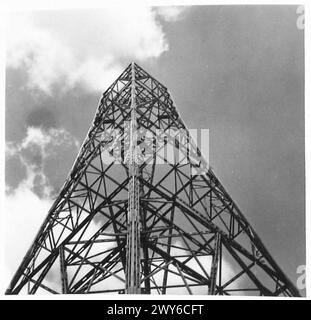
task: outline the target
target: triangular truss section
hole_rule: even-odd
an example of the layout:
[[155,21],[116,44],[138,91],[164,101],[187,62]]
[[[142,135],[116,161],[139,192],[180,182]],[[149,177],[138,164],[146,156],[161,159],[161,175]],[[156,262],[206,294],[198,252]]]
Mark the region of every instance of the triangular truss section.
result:
[[70,172],[57,198],[52,206],[35,239],[7,289],[6,294],[31,293],[85,294],[89,293],[152,294],[264,295],[271,296],[299,296],[299,292],[282,271],[269,253],[252,227],[245,218],[208,165],[177,111],[166,88],[135,63],[131,63],[103,95],[88,133]]

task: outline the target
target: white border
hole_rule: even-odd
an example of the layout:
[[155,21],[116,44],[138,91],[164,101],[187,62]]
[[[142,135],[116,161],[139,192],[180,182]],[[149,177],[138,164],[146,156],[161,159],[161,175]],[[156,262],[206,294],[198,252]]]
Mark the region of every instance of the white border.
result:
[[[5,0],[0,3],[0,88],[1,91],[0,100],[1,111],[0,116],[0,181],[4,182],[4,113],[5,99],[4,95],[5,81],[5,62],[4,49],[5,40],[4,23],[7,12],[14,11],[47,10],[74,9],[101,8],[109,6],[132,5],[241,5],[305,5],[305,115],[305,132],[306,172],[306,248],[307,255],[306,260],[306,290],[307,296],[304,298],[290,298],[292,300],[310,299],[311,284],[310,277],[311,256],[310,247],[311,240],[310,231],[311,227],[310,212],[310,159],[311,147],[310,142],[311,134],[310,123],[311,119],[310,98],[310,85],[311,81],[310,66],[310,26],[309,13],[311,9],[311,5],[306,1],[230,1],[178,0],[173,1],[167,0],[116,0],[112,1],[102,0],[56,0],[52,1],[28,0]],[[73,299],[80,300],[108,300],[112,301],[137,299],[139,296],[127,295],[55,295],[48,296],[42,295],[30,296],[26,295],[14,296],[5,296],[0,291],[0,299],[9,300],[69,300]],[[288,298],[277,297],[273,298],[267,297],[221,296],[206,296],[196,295],[192,296],[176,295],[157,296],[153,295],[142,295],[140,300],[166,300],[170,299],[185,300],[233,300],[237,299],[242,300],[283,300]],[[2,182],[0,185],[0,212],[3,212],[4,194],[4,186]],[[0,261],[3,261],[3,246],[0,249]],[[0,243],[3,244],[3,233],[0,229]],[[0,228],[3,226],[2,220],[4,215],[0,215]],[[1,272],[2,266],[0,266],[0,281],[2,282],[1,275],[5,273]]]

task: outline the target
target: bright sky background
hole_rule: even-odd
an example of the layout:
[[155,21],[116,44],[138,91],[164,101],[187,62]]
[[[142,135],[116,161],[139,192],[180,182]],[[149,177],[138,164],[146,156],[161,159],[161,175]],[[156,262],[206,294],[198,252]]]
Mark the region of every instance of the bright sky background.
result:
[[[304,109],[304,31],[297,28],[297,6],[235,6],[192,6],[188,7],[146,7],[119,9],[17,13],[9,16],[6,80],[6,236],[6,266],[8,278],[13,273],[29,246],[53,199],[64,181],[91,122],[101,94],[131,61],[135,61],[169,89],[176,106],[189,128],[208,128],[210,132],[210,162],[216,174],[286,274],[296,283],[298,265],[305,265]],[[23,241],[16,241],[16,234],[21,234]]]

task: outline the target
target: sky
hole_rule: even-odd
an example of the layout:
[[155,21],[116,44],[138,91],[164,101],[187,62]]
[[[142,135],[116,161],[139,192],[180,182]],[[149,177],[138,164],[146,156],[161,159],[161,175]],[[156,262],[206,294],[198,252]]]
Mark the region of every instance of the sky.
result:
[[[5,262],[8,281],[22,259],[64,181],[90,125],[102,93],[133,60],[167,87],[180,114],[190,129],[209,128],[209,159],[213,170],[280,266],[295,284],[298,277],[297,268],[305,263],[304,110],[304,33],[297,25],[297,6],[225,6],[143,7],[123,9],[83,10],[21,12],[9,15],[7,31],[5,131],[6,149],[5,175],[6,207],[5,216]],[[23,241],[16,241],[16,234],[23,235]]]

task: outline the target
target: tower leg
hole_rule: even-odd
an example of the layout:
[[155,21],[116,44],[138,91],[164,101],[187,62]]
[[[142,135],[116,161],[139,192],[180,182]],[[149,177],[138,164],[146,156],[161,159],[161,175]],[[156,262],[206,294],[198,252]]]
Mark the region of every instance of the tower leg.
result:
[[136,110],[135,87],[135,75],[134,62],[132,65],[131,109],[131,118],[129,130],[129,147],[127,155],[127,160],[129,168],[129,172],[131,179],[129,184],[128,197],[128,226],[127,249],[126,287],[126,293],[131,294],[141,294],[140,285],[140,217],[139,194],[140,190],[138,177],[139,173],[139,167],[137,153],[137,127]]
[[218,264],[219,260],[219,256],[221,241],[221,237],[220,233],[217,233],[215,236],[215,242],[214,253],[212,261],[210,276],[210,284],[208,294],[210,295],[214,295],[215,293],[217,277]]

